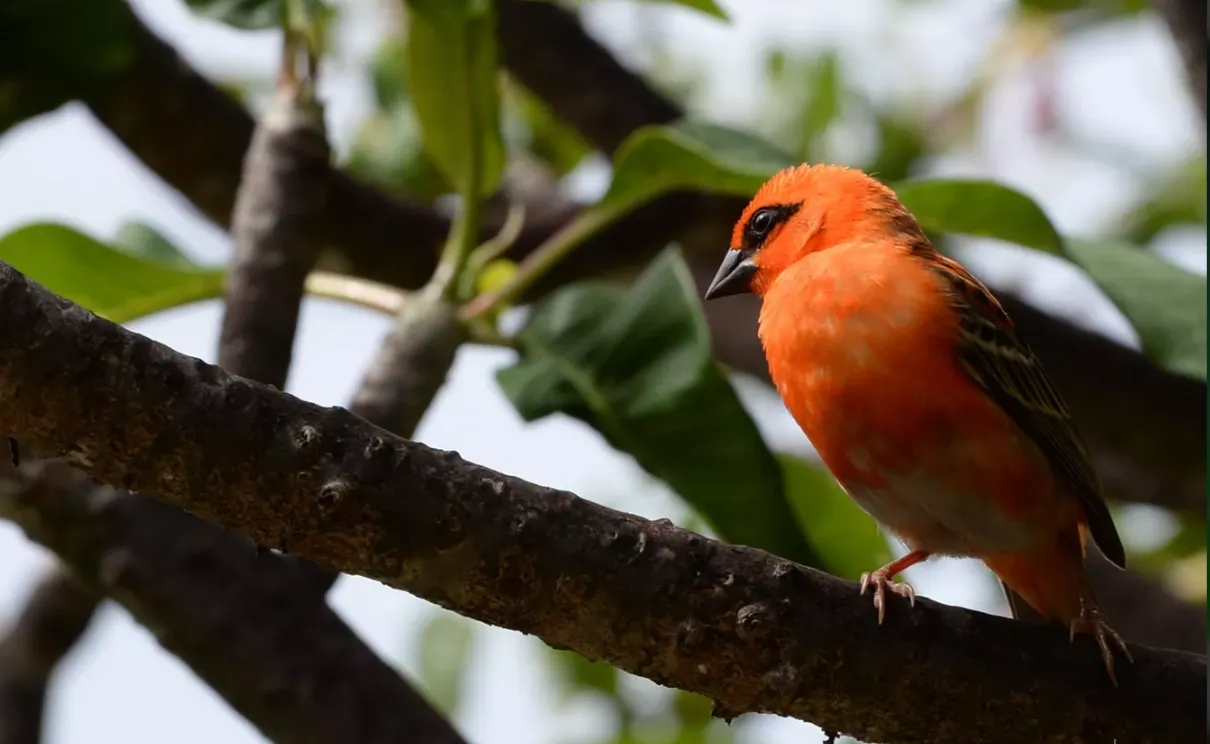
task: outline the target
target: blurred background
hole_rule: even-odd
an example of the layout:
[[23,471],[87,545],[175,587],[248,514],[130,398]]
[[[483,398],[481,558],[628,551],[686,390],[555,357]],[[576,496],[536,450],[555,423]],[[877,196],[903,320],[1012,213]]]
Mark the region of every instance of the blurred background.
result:
[[[576,5],[587,28],[622,61],[695,116],[763,135],[805,160],[860,164],[888,180],[927,175],[988,177],[1035,197],[1064,235],[1123,237],[1198,275],[1206,271],[1206,167],[1204,114],[1190,94],[1180,56],[1166,24],[1142,2],[977,0],[721,1],[730,24],[672,4],[602,0]],[[824,740],[818,728],[796,721],[750,715],[730,726],[710,721],[706,702],[550,649],[535,639],[474,623],[366,579],[342,577],[329,598],[338,612],[377,652],[405,669],[476,744],[803,743]],[[106,240],[131,220],[149,224],[201,263],[220,264],[230,256],[230,239],[139,162],[81,104],[71,104],[8,130],[0,139],[0,234],[32,221],[59,221]],[[260,735],[118,607],[108,604],[62,668],[49,702],[47,744],[263,741]],[[583,424],[559,416],[525,425],[491,379],[512,352],[467,346],[415,438],[491,467],[651,518],[691,519],[682,502]],[[337,1],[334,47],[325,61],[320,88],[334,147],[342,164],[364,178],[422,199],[434,199],[431,167],[419,153],[418,128],[406,104],[383,93],[399,43],[398,4],[384,0]],[[1055,314],[1137,349],[1140,340],[1116,308],[1082,272],[1059,259],[994,241],[962,239],[953,250],[981,276]],[[278,32],[244,32],[198,17],[181,0],[130,0],[139,17],[195,67],[260,111],[271,91],[280,42]],[[307,299],[288,389],[322,405],[346,405],[390,321],[382,315],[336,302]],[[509,176],[581,201],[597,198],[609,183],[609,161],[519,93],[506,109],[505,135],[526,153]],[[1151,505],[1130,504],[1119,509],[1116,520],[1138,568],[1185,600],[1205,605],[1205,524]],[[942,560],[906,571],[920,595],[1003,615],[1007,610],[991,577],[973,561]],[[134,322],[131,327],[187,354],[214,361],[220,315],[218,301],[187,306]],[[49,556],[9,523],[0,523],[0,626],[17,612]],[[741,379],[738,388],[769,442],[780,452],[810,453],[809,446],[770,389]]]

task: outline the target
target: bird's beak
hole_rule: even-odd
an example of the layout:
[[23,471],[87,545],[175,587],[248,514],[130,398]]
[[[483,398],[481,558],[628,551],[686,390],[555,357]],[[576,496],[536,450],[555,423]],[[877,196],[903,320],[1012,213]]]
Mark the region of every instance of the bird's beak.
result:
[[708,300],[752,291],[749,282],[758,269],[752,259],[753,253],[731,247],[725,256],[716,275],[703,297]]

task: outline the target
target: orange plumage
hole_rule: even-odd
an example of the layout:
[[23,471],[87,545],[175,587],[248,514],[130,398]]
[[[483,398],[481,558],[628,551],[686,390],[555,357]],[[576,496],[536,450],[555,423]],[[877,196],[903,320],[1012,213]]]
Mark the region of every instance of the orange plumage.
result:
[[1131,658],[1123,641],[1102,619],[1084,574],[1086,532],[1114,564],[1124,567],[1125,555],[1083,443],[1061,398],[993,295],[960,264],[938,253],[890,189],[856,169],[805,165],[779,172],[761,188],[736,224],[731,246],[706,299],[752,290],[763,298],[758,329],[772,378],[786,406],[837,480],[862,508],[909,547],[908,555],[863,577],[861,592],[872,586],[880,623],[885,613],[887,591],[914,600],[910,586],[892,581],[896,574],[934,554],[980,558],[1007,586],[1015,617],[1021,613],[1018,597],[1042,617],[1094,635],[1115,686],[1113,646]]

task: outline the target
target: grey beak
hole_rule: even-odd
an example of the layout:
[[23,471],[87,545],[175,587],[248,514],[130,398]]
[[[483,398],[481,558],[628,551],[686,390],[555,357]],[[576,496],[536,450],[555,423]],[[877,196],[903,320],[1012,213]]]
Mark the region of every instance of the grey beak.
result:
[[722,262],[716,275],[712,281],[704,296],[707,301],[721,297],[744,293],[751,291],[750,282],[758,267],[752,262],[752,252],[735,249],[729,249]]

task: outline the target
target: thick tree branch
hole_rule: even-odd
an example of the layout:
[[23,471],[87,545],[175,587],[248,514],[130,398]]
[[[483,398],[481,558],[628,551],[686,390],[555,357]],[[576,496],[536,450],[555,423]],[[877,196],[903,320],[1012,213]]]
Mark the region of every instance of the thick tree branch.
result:
[[[756,710],[791,715],[878,742],[1111,742],[1188,742],[1204,730],[1205,657],[1134,646],[1135,663],[1119,671],[1124,687],[1113,690],[1090,644],[1069,645],[1066,633],[925,602],[893,609],[883,627],[852,585],[749,548],[722,545],[662,522],[647,521],[465,462],[456,455],[397,438],[339,408],[323,408],[237,377],[98,318],[0,264],[0,430],[11,431],[39,456],[62,456],[104,482],[143,489],[268,547],[292,551],[338,570],[375,578],[482,621],[538,635],[546,641],[666,684],[709,695],[725,716]],[[36,535],[59,520],[54,507],[27,486],[0,488],[0,509]]]
[[43,720],[47,688],[56,668],[86,630],[98,604],[98,596],[80,584],[76,578],[56,567],[39,581],[20,614],[0,641],[0,744],[37,744],[42,741]]
[[235,249],[227,280],[226,299],[219,344],[219,365],[231,372],[284,389],[290,364],[305,282],[320,253],[311,235],[317,215],[321,214],[326,203],[330,155],[321,106],[314,98],[313,81],[299,82],[286,73],[295,60],[283,51],[283,68],[275,95],[261,119],[247,153],[233,217],[232,234]]
[[[1206,385],[1159,371],[1138,353],[1014,300],[1009,308],[1041,355],[1068,399],[1093,449],[1112,497],[1154,502],[1197,513],[1205,513]],[[244,110],[184,63],[168,45],[138,23],[139,56],[130,69],[88,102],[91,109],[134,153],[220,225],[229,225],[243,154],[251,139],[252,121]],[[611,149],[637,124],[665,121],[678,110],[641,83],[581,31],[573,31],[574,18],[554,4],[507,0],[500,8],[502,54],[515,75],[600,146]],[[335,250],[326,254],[325,266],[406,288],[419,287],[430,275],[449,222],[431,211],[389,196],[331,168],[327,171],[329,200],[314,238]],[[698,272],[712,272],[741,202],[679,193],[653,202],[591,240],[558,269],[539,290],[572,278],[628,270],[644,263],[670,240],[682,240]],[[767,370],[754,333],[755,307],[742,298],[708,308],[716,347],[724,363],[764,378]],[[560,208],[529,222],[516,246],[522,256],[561,225],[574,209]],[[596,118],[601,101],[608,101],[618,113]],[[400,235],[417,247],[404,255],[397,250]],[[500,218],[486,220],[485,237],[499,229]],[[1120,394],[1123,383],[1130,385],[1130,395]],[[559,33],[537,33],[533,29],[555,29]]]
[[[455,730],[389,666],[383,663],[326,604],[322,594],[288,561],[259,559],[253,543],[200,521],[177,508],[93,483],[87,476],[60,462],[28,463],[10,478],[0,477],[0,512],[21,524],[30,536],[56,552],[88,584],[118,601],[170,651],[183,659],[272,742],[296,744],[343,744],[350,741],[374,743],[465,744]],[[82,629],[87,619],[75,608],[70,620]],[[44,619],[31,628],[50,627]]]

